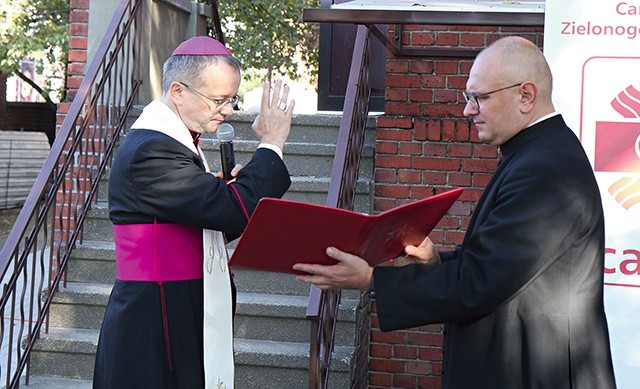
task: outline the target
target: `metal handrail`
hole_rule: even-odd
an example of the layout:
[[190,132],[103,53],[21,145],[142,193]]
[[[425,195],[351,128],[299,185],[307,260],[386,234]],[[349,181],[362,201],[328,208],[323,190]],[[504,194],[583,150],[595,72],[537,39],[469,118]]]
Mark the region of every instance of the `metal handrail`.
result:
[[[364,142],[365,129],[368,117],[369,101],[371,93],[370,80],[371,57],[369,47],[370,31],[363,25],[358,26],[345,98],[341,122],[326,205],[333,207],[352,210],[354,206],[360,159]],[[323,291],[311,285],[306,317],[311,321],[310,350],[309,389],[328,388],[330,360],[334,347],[335,332],[341,294],[339,290],[329,290]]]
[[127,117],[135,101],[140,86],[138,56],[139,32],[137,26],[142,0],[121,0],[67,113],[49,153],[32,188],[0,253],[0,265],[3,289],[0,299],[0,312],[4,319],[0,324],[0,346],[8,351],[0,362],[0,381],[8,388],[19,388],[22,373],[26,371],[25,383],[29,380],[29,361],[30,353],[43,327],[48,331],[48,311],[53,297],[61,282],[65,283],[65,272],[71,251],[82,238],[82,224],[96,196],[100,178],[110,161],[120,134],[124,131]]

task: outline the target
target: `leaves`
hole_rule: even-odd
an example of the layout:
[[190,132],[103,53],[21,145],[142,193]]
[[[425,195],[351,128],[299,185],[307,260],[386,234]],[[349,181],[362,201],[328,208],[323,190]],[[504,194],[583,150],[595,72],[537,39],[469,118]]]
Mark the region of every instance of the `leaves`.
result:
[[235,55],[243,64],[243,68],[267,69],[269,78],[274,73],[285,75],[294,80],[305,77],[316,78],[318,63],[318,45],[319,25],[315,23],[303,23],[302,18],[302,9],[317,6],[317,0],[287,0],[268,2],[261,0],[221,0],[218,4],[225,41]]
[[[38,70],[48,76],[65,77],[66,61],[68,49],[69,21],[69,0],[11,0],[0,6],[0,72],[9,75],[20,71],[20,60],[27,59],[35,60],[38,64]],[[48,93],[51,88],[50,77],[43,87],[44,93]]]

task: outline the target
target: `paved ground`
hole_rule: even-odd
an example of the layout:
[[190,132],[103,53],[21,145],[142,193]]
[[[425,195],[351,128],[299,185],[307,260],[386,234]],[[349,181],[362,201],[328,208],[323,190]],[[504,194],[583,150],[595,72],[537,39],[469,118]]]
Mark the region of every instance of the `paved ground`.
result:
[[0,248],[3,246],[10,231],[20,211],[20,208],[12,208],[10,209],[0,209]]

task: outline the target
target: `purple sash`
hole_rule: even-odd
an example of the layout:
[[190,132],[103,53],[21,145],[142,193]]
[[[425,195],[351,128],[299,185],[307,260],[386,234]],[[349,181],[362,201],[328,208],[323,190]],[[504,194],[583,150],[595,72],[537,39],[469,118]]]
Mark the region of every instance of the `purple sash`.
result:
[[165,224],[155,223],[148,224],[114,225],[114,235],[116,247],[115,253],[117,274],[117,279],[127,281],[175,281],[199,279],[203,279],[203,248],[202,229],[175,224]]

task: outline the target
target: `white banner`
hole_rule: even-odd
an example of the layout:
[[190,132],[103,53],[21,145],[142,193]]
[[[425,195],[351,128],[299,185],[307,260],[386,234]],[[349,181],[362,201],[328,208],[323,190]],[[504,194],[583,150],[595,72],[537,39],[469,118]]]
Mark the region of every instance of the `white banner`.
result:
[[569,126],[578,134],[591,161],[601,192],[605,214],[606,239],[605,272],[605,306],[609,324],[616,381],[619,389],[637,388],[640,383],[640,331],[635,330],[640,324],[640,2],[627,2],[615,0],[546,0],[544,50],[554,76],[554,101],[556,109],[562,113]]

